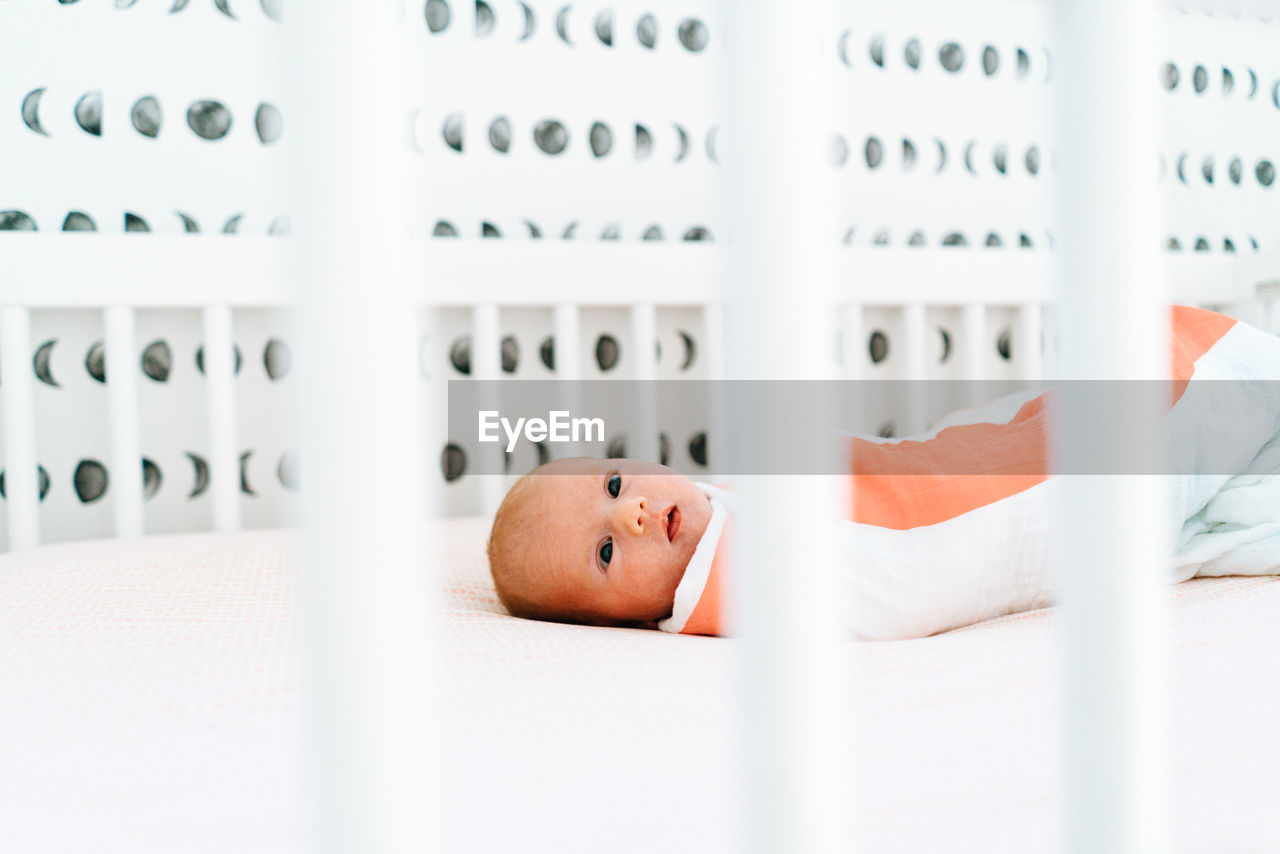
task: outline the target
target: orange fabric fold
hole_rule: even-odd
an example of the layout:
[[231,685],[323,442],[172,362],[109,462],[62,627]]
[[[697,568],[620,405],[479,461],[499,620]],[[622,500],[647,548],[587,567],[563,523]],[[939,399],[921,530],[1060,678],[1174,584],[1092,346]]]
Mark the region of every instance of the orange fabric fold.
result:
[[[928,440],[877,443],[855,438],[851,443],[851,518],[854,522],[901,530],[942,522],[1021,492],[1048,479],[1049,414],[1045,394],[1023,405],[1007,423],[980,423],[949,427]],[[1194,372],[1195,362],[1215,345],[1237,321],[1215,312],[1184,306],[1171,307],[1171,376],[1173,380],[1173,405],[1181,398]],[[984,472],[980,474],[949,474],[957,470]]]

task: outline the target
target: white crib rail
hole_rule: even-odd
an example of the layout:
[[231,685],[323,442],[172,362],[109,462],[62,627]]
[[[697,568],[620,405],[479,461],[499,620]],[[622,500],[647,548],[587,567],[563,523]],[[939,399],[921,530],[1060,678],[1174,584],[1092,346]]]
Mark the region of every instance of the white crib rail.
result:
[[[31,311],[93,308],[105,311],[112,364],[137,363],[125,316],[150,309],[199,309],[207,322],[205,348],[215,527],[225,531],[239,526],[236,397],[226,384],[236,310],[289,306],[293,300],[285,279],[287,241],[272,237],[76,235],[74,252],[57,235],[9,233],[4,238],[8,278],[0,303],[6,317],[2,345],[6,348],[3,419],[8,498],[6,520],[11,549],[39,543],[39,481],[23,486],[24,455],[35,471],[35,415],[30,367]],[[419,240],[401,246],[417,268],[432,272],[413,289],[419,305],[468,309],[472,314],[476,377],[500,378],[499,341],[503,310],[540,307],[552,310],[558,378],[584,378],[580,338],[583,308],[626,307],[632,319],[631,334],[650,339],[653,313],[669,307],[690,306],[702,309],[707,378],[724,377],[723,308],[733,288],[722,275],[727,259],[722,245]],[[852,250],[828,249],[835,282],[819,287],[814,298],[837,314],[845,343],[843,377],[870,377],[864,346],[869,312],[893,312],[903,335],[894,350],[905,357],[891,373],[895,377],[924,375],[929,366],[925,350],[935,339],[927,309],[960,307],[963,375],[976,378],[990,354],[989,310],[1000,307],[1014,309],[1013,336],[1021,345],[1016,361],[1019,378],[1033,380],[1045,376],[1039,340],[1046,331],[1043,309],[1051,300],[1051,252],[933,248]],[[1161,261],[1171,300],[1228,310],[1263,299],[1271,306],[1280,259],[1266,254],[1169,254]],[[117,370],[108,389],[116,535],[146,531],[131,474],[140,415],[127,370]],[[80,286],[85,276],[118,269],[129,271],[112,284],[110,300]],[[655,376],[652,350],[638,347],[635,377]],[[502,495],[499,477],[491,482],[481,506],[492,510]],[[922,402],[898,428],[917,429],[927,420]],[[710,459],[722,449],[723,427],[708,428]],[[600,270],[608,270],[613,287],[600,289]],[[657,430],[648,429],[639,438],[652,443]],[[642,456],[657,460],[655,443]],[[628,451],[640,457],[639,444]]]
[[[23,455],[35,466],[36,409],[32,401],[29,319],[33,310],[105,309],[112,365],[136,365],[138,348],[125,328],[127,315],[151,309],[199,309],[207,322],[205,349],[209,419],[216,529],[231,530],[239,525],[236,397],[227,383],[235,311],[292,305],[284,274],[288,241],[271,237],[77,236],[74,252],[55,234],[9,233],[4,238],[9,275],[0,304],[6,313],[4,341],[4,402],[6,489],[13,490],[5,509],[11,549],[40,543],[38,480],[23,487]],[[724,376],[723,308],[731,289],[721,276],[727,260],[720,245],[627,245],[623,243],[433,241],[408,241],[402,251],[431,276],[415,288],[417,304],[472,311],[477,376],[502,377],[498,358],[503,311],[542,307],[552,312],[558,379],[582,378],[581,311],[593,307],[624,307],[631,313],[633,334],[644,338],[653,314],[672,307],[693,306],[703,309],[705,378]],[[844,343],[844,377],[927,375],[933,368],[926,351],[937,338],[927,311],[945,306],[960,307],[960,353],[966,378],[975,377],[992,356],[991,309],[1013,309],[1012,334],[1022,345],[1014,362],[1020,379],[1035,380],[1045,375],[1040,340],[1048,331],[1042,310],[1051,300],[1051,253],[960,250],[956,248],[832,248],[828,257],[836,278],[814,296],[836,314]],[[1261,300],[1270,307],[1280,260],[1271,255],[1175,254],[1160,260],[1172,300],[1228,310]],[[116,370],[108,389],[116,535],[132,535],[147,530],[132,476],[140,414],[127,370]],[[870,312],[897,314],[902,335],[894,349],[902,358],[888,371],[868,363],[865,345]],[[111,288],[110,302],[79,285],[85,276],[116,268],[130,271]],[[709,472],[723,446],[723,425],[708,424]],[[653,374],[652,351],[637,347],[636,377]],[[492,480],[482,506],[493,510],[500,498],[500,478]],[[926,422],[923,404],[898,428],[916,428]],[[614,287],[600,289],[600,270],[608,270]],[[639,439],[655,441],[656,429],[645,429]],[[656,443],[643,456],[657,459]],[[174,270],[184,279],[175,287]],[[639,457],[640,445],[627,450]]]
[[[288,241],[273,237],[78,235],[72,252],[57,234],[4,234],[6,281],[0,304],[31,309],[101,308],[106,304],[143,308],[203,308],[214,304],[242,308],[288,306],[292,301],[285,274]],[[547,241],[505,242],[434,239],[406,241],[405,252],[432,277],[419,285],[418,298],[423,305],[470,307],[487,302],[502,306],[632,306],[643,300],[658,306],[699,305],[725,301],[727,284],[720,275],[726,264],[723,245]],[[1053,254],[1037,251],[942,248],[884,248],[857,250],[828,248],[835,277],[834,290],[822,298],[834,304],[855,300],[866,306],[939,305],[1017,305],[1050,302]],[[1222,306],[1255,300],[1257,284],[1275,280],[1280,262],[1273,254],[1167,254],[1161,263],[1169,301]],[[112,283],[110,298],[82,287],[86,273],[127,269],[129,274]],[[611,287],[601,288],[601,270],[607,270]]]

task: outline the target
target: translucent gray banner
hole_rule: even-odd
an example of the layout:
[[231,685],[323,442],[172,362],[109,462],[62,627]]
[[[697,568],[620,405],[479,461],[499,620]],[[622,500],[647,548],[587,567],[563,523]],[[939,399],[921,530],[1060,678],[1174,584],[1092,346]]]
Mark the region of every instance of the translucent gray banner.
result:
[[452,452],[465,454],[469,473],[487,474],[526,471],[540,462],[570,456],[636,456],[648,445],[652,458],[692,474],[737,475],[822,475],[851,473],[894,475],[1197,474],[1208,475],[1266,474],[1279,465],[1280,381],[1103,381],[1050,383],[945,381],[479,381],[449,381],[447,426]]

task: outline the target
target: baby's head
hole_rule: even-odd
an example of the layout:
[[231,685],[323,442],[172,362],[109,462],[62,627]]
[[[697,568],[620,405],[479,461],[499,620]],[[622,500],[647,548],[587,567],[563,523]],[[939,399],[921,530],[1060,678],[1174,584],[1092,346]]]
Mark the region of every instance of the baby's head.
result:
[[488,545],[490,567],[499,597],[513,616],[596,625],[653,627],[672,612],[675,591],[712,514],[709,500],[690,479],[667,467],[621,459],[570,458],[545,464],[519,480],[508,493],[496,515]]

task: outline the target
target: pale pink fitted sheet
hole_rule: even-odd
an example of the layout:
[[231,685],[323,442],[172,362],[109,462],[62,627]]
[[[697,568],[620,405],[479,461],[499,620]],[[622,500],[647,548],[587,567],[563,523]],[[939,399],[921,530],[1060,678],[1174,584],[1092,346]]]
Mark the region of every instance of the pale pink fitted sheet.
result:
[[[293,852],[305,849],[297,542],[290,532],[268,531],[60,545],[0,558],[0,850],[7,852]],[[504,616],[488,581],[483,554],[485,520],[443,522],[433,533],[444,567],[445,701],[447,808],[454,826],[441,829],[441,851],[640,851],[679,844],[703,853],[742,850],[736,815],[743,769],[736,719],[739,644],[733,640],[527,622]],[[1056,616],[1039,610],[919,641],[849,645],[845,661],[859,700],[850,780],[860,793],[858,836],[865,852],[1023,852],[1056,850],[1060,841]],[[1280,851],[1280,579],[1195,579],[1173,587],[1173,837],[1180,852]]]

